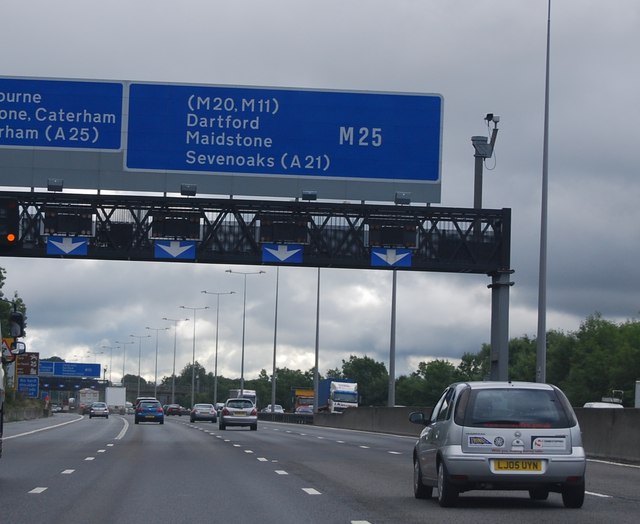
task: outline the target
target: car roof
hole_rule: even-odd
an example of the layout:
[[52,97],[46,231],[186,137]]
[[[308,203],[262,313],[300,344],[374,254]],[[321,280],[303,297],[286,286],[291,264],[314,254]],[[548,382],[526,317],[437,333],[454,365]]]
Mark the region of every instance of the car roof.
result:
[[519,381],[471,381],[467,382],[459,383],[453,385],[465,385],[471,387],[471,389],[527,389],[550,390],[555,389],[550,384],[542,383]]
[[617,409],[622,408],[624,407],[620,404],[616,403],[604,402],[586,402],[583,407],[586,408],[610,408]]

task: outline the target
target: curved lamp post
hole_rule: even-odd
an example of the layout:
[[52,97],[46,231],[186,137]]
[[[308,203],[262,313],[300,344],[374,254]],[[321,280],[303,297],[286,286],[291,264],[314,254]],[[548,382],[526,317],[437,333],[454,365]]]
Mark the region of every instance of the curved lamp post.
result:
[[209,309],[209,306],[201,307],[189,307],[182,305],[179,308],[193,311],[193,343],[192,366],[192,375],[191,398],[191,405],[193,408],[195,397],[195,361],[196,339],[196,314],[198,310],[202,310]]
[[202,291],[203,294],[216,295],[216,330],[215,347],[214,370],[214,406],[217,402],[218,373],[217,367],[218,363],[218,346],[219,320],[220,298],[221,295],[226,295],[235,294],[235,291],[225,292],[216,292]]
[[163,317],[163,320],[167,321],[174,322],[174,349],[173,356],[172,379],[172,388],[171,403],[174,404],[175,402],[175,373],[176,359],[177,337],[177,326],[178,322],[183,321],[187,321],[190,319],[174,319]]
[[225,271],[228,273],[235,274],[239,274],[243,275],[244,279],[243,294],[243,312],[242,335],[241,365],[240,392],[241,396],[243,394],[244,386],[244,370],[245,348],[245,337],[246,315],[246,277],[249,275],[256,275],[263,274],[266,272],[261,270],[260,271],[248,272],[234,271],[229,269]]

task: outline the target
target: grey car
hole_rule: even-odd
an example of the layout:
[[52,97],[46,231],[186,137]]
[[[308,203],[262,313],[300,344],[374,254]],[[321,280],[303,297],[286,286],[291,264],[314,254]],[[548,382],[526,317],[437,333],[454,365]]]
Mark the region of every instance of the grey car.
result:
[[217,413],[213,405],[208,403],[200,403],[194,405],[191,411],[190,416],[190,421],[191,423],[202,420],[209,421],[213,423],[217,422]]
[[249,426],[251,430],[257,430],[257,410],[251,400],[242,398],[233,398],[226,401],[223,408],[219,414],[219,430],[225,430],[227,426]]
[[109,410],[107,404],[103,402],[93,402],[89,409],[89,418],[99,417],[108,418],[109,416]]
[[454,506],[460,493],[471,490],[527,490],[532,500],[546,500],[550,492],[560,492],[565,507],[578,508],[584,503],[586,459],[577,418],[566,397],[557,387],[545,384],[522,382],[468,382],[453,384],[446,389],[427,418],[422,412],[412,412],[409,417],[410,421],[424,426],[413,452],[413,485],[415,498],[431,498],[433,488],[437,487],[440,506]]

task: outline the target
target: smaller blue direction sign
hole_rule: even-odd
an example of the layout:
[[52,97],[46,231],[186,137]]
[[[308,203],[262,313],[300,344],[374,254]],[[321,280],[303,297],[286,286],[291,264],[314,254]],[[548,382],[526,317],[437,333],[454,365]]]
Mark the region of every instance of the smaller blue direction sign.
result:
[[49,236],[47,242],[47,255],[82,256],[86,256],[88,253],[88,239],[81,237],[73,237]]
[[178,241],[156,240],[154,254],[155,258],[160,259],[165,259],[194,260],[196,253],[196,241]]
[[30,398],[38,398],[39,394],[39,378],[36,376],[18,376],[18,391],[22,394]]
[[50,376],[54,374],[54,362],[52,361],[41,360],[39,361],[39,365],[38,374],[41,376]]
[[266,263],[295,264],[303,262],[303,246],[296,244],[263,244],[262,249],[262,261]]
[[118,82],[100,82],[7,78],[0,77],[0,107],[3,124],[0,128],[0,147],[36,147],[105,150],[121,150],[122,125],[123,84]]
[[395,249],[373,248],[371,252],[371,267],[411,267],[412,261],[412,254],[410,249]]

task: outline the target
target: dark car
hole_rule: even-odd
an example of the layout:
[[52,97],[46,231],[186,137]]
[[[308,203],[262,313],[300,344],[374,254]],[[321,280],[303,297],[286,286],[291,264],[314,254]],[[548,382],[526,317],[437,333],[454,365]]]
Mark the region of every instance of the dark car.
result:
[[160,424],[164,424],[164,412],[162,406],[158,400],[141,400],[137,405],[135,409],[135,424],[139,424],[139,422],[157,422]]
[[201,421],[199,420],[209,421],[213,423],[217,422],[217,413],[213,405],[214,404],[203,403],[195,404],[191,411],[190,416],[190,422]]
[[103,402],[93,402],[89,409],[89,418],[99,417],[108,418],[109,416],[109,410],[107,404]]
[[471,490],[528,490],[531,500],[546,500],[551,492],[560,492],[565,507],[580,508],[584,502],[586,459],[577,418],[566,397],[557,387],[540,383],[516,382],[467,382],[453,384],[446,389],[428,417],[420,412],[410,413],[410,421],[424,426],[413,452],[413,485],[415,498],[431,498],[433,487],[437,488],[439,505],[446,507],[455,505],[459,493]]
[[165,415],[170,416],[181,416],[182,414],[181,406],[177,404],[169,404],[165,410]]

